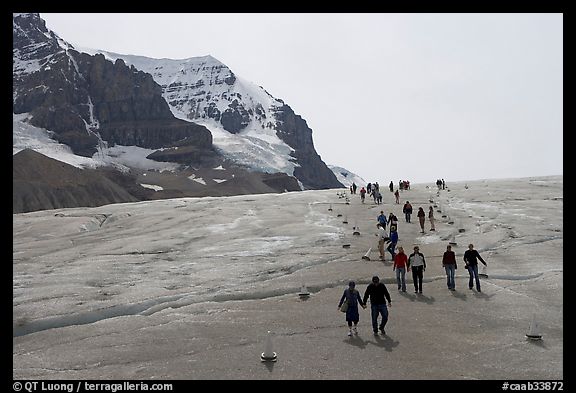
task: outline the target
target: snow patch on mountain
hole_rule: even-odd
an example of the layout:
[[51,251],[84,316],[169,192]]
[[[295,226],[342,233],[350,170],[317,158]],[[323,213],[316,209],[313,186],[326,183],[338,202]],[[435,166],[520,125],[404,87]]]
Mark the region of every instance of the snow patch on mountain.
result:
[[69,146],[57,142],[51,138],[52,132],[45,129],[36,127],[28,123],[29,113],[22,114],[13,114],[13,155],[26,148],[34,150],[46,156],[79,168],[93,168],[111,166],[126,173],[130,168],[137,168],[146,170],[169,171],[174,171],[178,168],[179,164],[167,162],[159,162],[145,158],[156,150],[132,146],[116,145],[110,148],[105,144],[91,157],[85,157],[74,154]]
[[354,183],[360,187],[365,185],[368,183],[364,179],[342,167],[327,164],[328,168],[336,175],[338,181],[347,187],[350,187]]

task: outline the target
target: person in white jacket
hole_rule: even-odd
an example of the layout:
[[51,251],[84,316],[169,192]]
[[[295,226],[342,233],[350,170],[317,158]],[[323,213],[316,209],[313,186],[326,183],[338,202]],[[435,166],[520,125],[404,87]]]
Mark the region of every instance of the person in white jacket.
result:
[[380,256],[380,260],[385,261],[385,242],[390,239],[389,238],[387,233],[385,229],[381,223],[377,223],[377,231],[376,235],[378,238],[378,248]]
[[422,290],[423,272],[425,271],[426,265],[425,258],[423,254],[419,252],[419,247],[415,245],[414,251],[408,258],[408,266],[412,271],[412,275],[415,289],[415,293],[422,294]]

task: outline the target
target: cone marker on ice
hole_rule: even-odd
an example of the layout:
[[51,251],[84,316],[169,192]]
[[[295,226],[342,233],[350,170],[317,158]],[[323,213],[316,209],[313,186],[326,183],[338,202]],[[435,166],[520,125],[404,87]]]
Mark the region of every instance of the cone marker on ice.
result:
[[371,252],[371,248],[370,247],[364,256],[362,256],[363,261],[364,260],[366,260],[370,261],[370,257],[369,256]]
[[534,314],[530,325],[529,332],[525,336],[531,340],[541,340],[542,338],[542,333],[541,335],[539,324],[537,323],[535,314]]
[[265,351],[261,354],[261,361],[264,362],[276,362],[277,360],[277,354],[272,349],[271,331],[267,331],[267,335],[265,347]]

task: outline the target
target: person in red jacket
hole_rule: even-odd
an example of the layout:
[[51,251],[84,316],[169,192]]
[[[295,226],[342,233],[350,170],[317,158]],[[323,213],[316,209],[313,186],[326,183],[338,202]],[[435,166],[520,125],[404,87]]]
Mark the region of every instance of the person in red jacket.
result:
[[393,271],[396,271],[396,277],[399,291],[406,292],[406,285],[405,276],[407,268],[407,256],[404,252],[403,246],[398,246],[398,252],[395,256],[394,259]]
[[446,251],[444,252],[442,262],[442,266],[445,270],[447,278],[447,285],[449,290],[455,291],[455,271],[457,268],[455,253],[451,249],[451,245],[447,245]]

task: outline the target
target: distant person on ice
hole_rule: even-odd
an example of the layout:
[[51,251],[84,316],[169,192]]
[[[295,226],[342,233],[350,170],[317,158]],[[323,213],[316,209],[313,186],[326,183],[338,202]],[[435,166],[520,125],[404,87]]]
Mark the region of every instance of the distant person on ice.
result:
[[464,254],[463,260],[465,261],[465,266],[468,270],[470,278],[469,279],[469,289],[471,290],[473,289],[474,279],[476,284],[476,288],[478,292],[481,292],[480,282],[478,274],[478,259],[486,266],[487,266],[486,262],[481,257],[477,250],[475,250],[473,244],[469,244],[468,249]]
[[400,202],[400,197],[398,189],[396,189],[395,193],[394,191],[395,200],[396,204],[399,204]]
[[375,204],[380,204],[381,200],[381,195],[379,190],[375,188],[372,193],[373,199]]
[[421,233],[424,233],[425,215],[426,215],[422,207],[419,207],[417,214],[419,221],[419,222],[421,229]]
[[403,207],[403,212],[405,215],[405,219],[407,223],[408,223],[412,222],[410,220],[413,209],[409,201],[406,201],[406,202]]
[[[385,327],[388,321],[388,310],[386,304],[386,299],[388,302],[388,307],[391,307],[391,300],[390,295],[385,285],[380,280],[378,276],[373,276],[371,284],[369,284],[364,294],[363,301],[365,305],[369,296],[370,299],[372,324],[374,335],[378,335],[378,328],[384,336],[386,334]],[[378,324],[378,316],[381,314],[382,318],[379,326]]]
[[391,181],[389,185],[389,189],[391,193],[392,192],[394,191],[393,187],[394,189],[393,181]]
[[389,214],[388,221],[391,227],[393,225],[394,225],[396,229],[398,225],[398,219],[392,212]]
[[366,190],[363,186],[360,190],[360,195],[362,203],[366,202],[365,201]]
[[430,224],[431,228],[430,231],[435,231],[435,225],[434,221],[435,221],[434,215],[433,208],[431,205],[429,208],[428,217]]
[[343,294],[339,302],[338,307],[339,311],[345,300],[348,304],[346,312],[346,318],[347,324],[349,329],[348,336],[357,335],[357,325],[359,321],[359,314],[358,303],[364,308],[366,308],[365,302],[362,301],[359,291],[355,289],[355,282],[350,280],[348,288],[345,289]]

